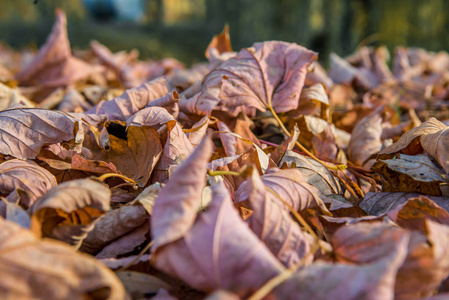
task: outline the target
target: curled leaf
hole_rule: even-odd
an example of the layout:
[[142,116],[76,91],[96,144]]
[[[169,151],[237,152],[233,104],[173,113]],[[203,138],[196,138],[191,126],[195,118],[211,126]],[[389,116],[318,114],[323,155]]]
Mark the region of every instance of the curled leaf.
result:
[[49,190],[57,185],[55,177],[45,169],[33,162],[14,159],[6,161],[0,164],[0,194],[5,197],[11,202],[17,202],[19,196],[14,192],[18,189],[21,189],[27,193],[27,201],[20,203],[26,208],[30,207],[34,202],[38,198],[45,194]]
[[87,232],[93,229],[95,222],[110,208],[109,203],[111,195],[109,188],[104,184],[92,179],[81,179],[62,183],[53,188],[35,202],[31,209],[33,220],[32,228],[36,231],[40,230],[43,236],[60,240],[70,244],[79,246],[83,239],[87,236]]
[[120,96],[108,101],[102,101],[94,107],[88,110],[87,113],[103,114],[107,115],[109,120],[115,120],[126,121],[127,119],[146,106],[150,101],[155,100],[168,94],[171,90],[168,82],[165,77],[161,77],[154,80],[140,85],[140,86],[127,90]]

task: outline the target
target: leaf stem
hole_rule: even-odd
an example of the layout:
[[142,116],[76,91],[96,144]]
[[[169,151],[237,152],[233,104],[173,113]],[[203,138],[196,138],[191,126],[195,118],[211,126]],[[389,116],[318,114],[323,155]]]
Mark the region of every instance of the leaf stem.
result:
[[308,257],[317,250],[318,246],[317,244],[314,244],[310,252],[307,254],[300,260],[289,268],[281,272],[276,276],[272,278],[268,281],[253,294],[247,300],[260,300],[267,296],[273,289],[294,275],[297,270],[303,265]]
[[108,178],[115,177],[116,177],[120,178],[127,182],[134,184],[134,189],[137,185],[137,183],[132,179],[120,174],[114,173],[107,173],[98,177],[98,181],[99,180],[103,182]]
[[[346,168],[346,165],[336,166],[330,165],[326,162],[321,160],[314,155],[310,152],[303,146],[297,141],[295,141],[296,146],[303,152],[314,160],[326,166],[326,168],[330,169],[331,170],[341,170],[341,168]],[[277,114],[271,106],[268,106],[268,108],[278,123],[279,125],[286,135],[290,137],[291,135]]]
[[232,171],[214,171],[208,170],[207,172],[209,176],[223,176],[227,175],[234,176],[240,176],[240,173]]
[[116,272],[124,271],[125,270],[132,266],[135,263],[143,256],[143,254],[149,250],[154,243],[154,240],[152,240],[141,250],[135,259],[125,266],[115,271]]

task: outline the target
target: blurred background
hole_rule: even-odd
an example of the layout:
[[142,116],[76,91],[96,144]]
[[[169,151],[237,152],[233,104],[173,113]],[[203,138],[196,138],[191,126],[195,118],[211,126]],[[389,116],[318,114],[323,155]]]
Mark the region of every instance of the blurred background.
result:
[[391,51],[397,46],[421,47],[433,51],[445,50],[449,49],[449,21],[445,16],[449,9],[449,1],[441,0],[410,0],[406,1],[396,0],[0,0],[0,42],[17,49],[32,47],[36,48],[43,44],[52,27],[55,18],[54,11],[58,6],[67,12],[69,38],[73,48],[80,49],[87,48],[90,41],[94,39],[109,47],[112,51],[127,50],[134,48],[139,50],[141,58],[154,58],[175,57],[188,65],[205,60],[204,52],[213,35],[221,32],[226,22],[230,27],[230,34],[234,50],[250,46],[255,42],[267,40],[281,40],[298,43],[320,53],[320,61],[326,66],[330,51],[343,56],[348,55],[361,45],[386,45]]

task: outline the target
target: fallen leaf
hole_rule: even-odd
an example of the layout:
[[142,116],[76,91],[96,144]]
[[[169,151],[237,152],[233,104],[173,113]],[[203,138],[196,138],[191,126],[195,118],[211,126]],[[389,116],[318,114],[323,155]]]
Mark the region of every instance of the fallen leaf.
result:
[[426,232],[425,223],[426,220],[430,220],[442,224],[449,225],[449,213],[430,199],[424,196],[418,196],[420,197],[410,199],[406,202],[397,206],[396,208],[388,211],[386,215],[392,220],[400,226],[412,230],[418,230],[422,232]]
[[73,298],[120,299],[125,299],[125,291],[122,284],[112,272],[102,264],[91,257],[77,252],[72,248],[60,242],[52,240],[37,240],[31,232],[20,227],[13,223],[0,218],[0,226],[2,234],[0,236],[0,255],[2,262],[0,270],[3,275],[0,281],[0,297],[5,298],[23,299],[28,298],[63,299]]
[[111,242],[123,236],[146,223],[149,217],[148,213],[142,205],[138,204],[128,204],[116,209],[108,211],[99,221],[95,223],[95,227],[87,233],[87,237],[83,241],[83,242],[79,250],[91,254],[96,254]]
[[88,64],[81,60],[72,56],[68,38],[66,24],[67,22],[65,12],[59,9],[56,12],[56,22],[53,27],[52,31],[45,44],[41,47],[39,51],[30,63],[29,63],[16,75],[16,79],[22,84],[27,85],[39,85],[49,87],[53,87],[66,86],[75,82],[86,79],[94,73],[101,72],[102,68]]
[[159,77],[159,78],[149,82],[141,84],[140,86],[127,90],[120,96],[108,101],[102,101],[87,111],[88,114],[106,114],[109,120],[114,120],[125,121],[152,101],[167,95],[171,90],[168,81],[163,77]]
[[307,256],[311,250],[311,246],[314,242],[313,238],[302,230],[298,225],[290,216],[289,211],[285,209],[278,199],[267,191],[257,171],[253,169],[248,181],[249,204],[254,213],[247,220],[249,226],[268,248],[280,261],[285,267],[290,267],[302,260],[306,264],[310,263],[313,259],[312,255]]
[[280,299],[297,299],[295,298],[313,299],[394,299],[394,291],[396,275],[407,254],[407,244],[410,236],[406,233],[401,235],[396,239],[396,243],[390,244],[391,251],[376,260],[369,263],[358,265],[339,263],[334,264],[323,262],[317,262],[297,272],[287,281],[277,287],[274,291],[275,296]]
[[5,109],[0,112],[0,139],[2,142],[0,145],[0,153],[22,159],[34,159],[39,153],[42,147],[49,144],[63,142],[67,142],[75,138],[77,133],[80,128],[76,126],[76,119],[66,114],[61,112],[42,109],[29,108]]
[[367,168],[373,163],[366,160],[372,155],[378,153],[381,149],[382,143],[381,139],[382,127],[382,119],[380,114],[376,109],[376,111],[360,120],[354,128],[352,132],[351,139],[349,143],[347,151],[349,159],[358,165]]
[[284,156],[279,165],[281,166],[285,164],[291,168],[296,168],[300,171],[305,181],[310,184],[316,187],[325,195],[333,195],[331,194],[343,195],[343,191],[341,186],[338,180],[325,166],[318,162],[310,158],[297,153],[292,151],[287,151]]
[[14,159],[3,162],[0,165],[0,195],[4,196],[10,202],[17,202],[19,199],[18,194],[14,191],[21,189],[27,193],[27,202],[22,201],[20,204],[27,208],[31,207],[35,200],[41,197],[49,190],[57,185],[55,177],[49,172],[32,161],[26,161]]
[[[161,244],[158,240],[167,239],[154,233],[155,244],[152,249],[155,266],[165,272],[183,280],[193,287],[205,291],[212,291],[216,289],[225,289],[242,296],[260,287],[268,280],[283,270],[282,265],[277,260],[241,219],[231,202],[230,196],[222,182],[213,187],[213,199],[209,206],[208,210],[197,217],[193,224],[187,224],[188,228],[183,229],[177,240]],[[186,204],[180,203],[176,205],[166,206],[167,214]],[[155,217],[158,206],[163,204],[165,199],[161,198],[156,202],[154,213]],[[155,222],[156,218],[152,218],[152,228],[161,226]],[[190,222],[191,217],[187,216],[183,223]],[[196,210],[192,208],[195,214]]]
[[211,155],[212,143],[209,138],[205,138],[201,143],[191,154],[175,171],[171,179],[164,188],[160,191],[153,210],[153,216],[151,219],[151,228],[154,241],[152,253],[157,249],[175,241],[185,235],[192,225],[194,221],[201,198],[203,190],[206,185],[205,178],[208,159]]
[[104,184],[92,179],[81,179],[62,183],[48,191],[45,195],[38,199],[36,201],[31,208],[31,212],[33,220],[32,229],[35,232],[41,232],[42,236],[60,240],[72,245],[78,247],[89,231],[93,229],[95,223],[110,207],[109,203],[111,194],[108,187]]
[[111,163],[123,174],[137,182],[140,186],[144,186],[148,181],[161,155],[162,149],[158,134],[155,128],[148,126],[135,126],[131,125],[126,127],[124,122],[107,122],[105,126],[109,134],[109,142],[110,146],[106,150],[97,145],[91,136],[87,136],[84,145],[92,151],[92,159]]
[[417,155],[413,156],[402,154],[397,154],[393,159],[379,160],[373,165],[372,170],[379,174],[383,177],[382,187],[384,192],[417,192],[437,196],[448,195],[449,191],[444,188],[448,181],[445,172],[438,166],[426,155]]
[[[261,179],[265,187],[270,191],[274,192],[277,196],[272,198],[277,204],[283,206],[285,210],[289,210],[280,199],[284,200],[287,203],[295,210],[299,211],[307,209],[318,209],[327,214],[329,214],[329,212],[320,196],[322,195],[319,190],[305,181],[300,171],[296,169],[287,169],[283,170],[273,170],[269,173],[262,176]],[[244,182],[235,193],[236,202],[241,202],[250,198],[250,187],[248,182]]]
[[203,85],[203,92],[188,101],[180,101],[181,108],[187,112],[202,115],[210,114],[218,103],[227,108],[232,109],[242,105],[256,108],[262,111],[270,107],[278,113],[285,112],[297,108],[300,95],[304,82],[308,65],[317,57],[316,53],[295,44],[272,41],[273,42],[255,43],[253,47],[241,50],[234,58],[230,58],[206,76]]
[[23,105],[29,107],[34,107],[35,105],[34,103],[23,96],[21,95],[19,91],[11,88],[7,86],[0,82],[0,111],[13,106],[14,105]]
[[[398,192],[394,193],[390,192],[383,192],[375,193],[371,192],[366,194],[363,200],[359,204],[360,208],[361,208],[370,215],[374,215],[379,216],[384,214],[391,210],[392,210],[408,201],[408,199],[416,198],[424,195],[422,194],[414,192]],[[449,197],[443,197],[431,196],[425,195],[428,198],[447,211],[449,211]]]

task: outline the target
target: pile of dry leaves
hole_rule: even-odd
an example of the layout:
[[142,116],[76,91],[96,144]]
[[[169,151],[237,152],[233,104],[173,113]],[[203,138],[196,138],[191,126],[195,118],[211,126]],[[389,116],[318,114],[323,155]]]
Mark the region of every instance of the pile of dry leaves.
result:
[[326,71],[317,63],[317,53],[295,44],[273,41],[259,43],[233,53],[227,29],[213,38],[205,53],[209,62],[187,69],[176,60],[140,61],[135,51],[114,53],[96,41],[87,51],[72,51],[68,40],[65,13],[58,10],[56,23],[49,37],[38,53],[13,51],[3,45],[0,49],[0,269],[0,298],[85,299],[248,299],[445,299],[449,297],[449,186],[448,126],[436,119],[448,118],[449,80],[449,54],[431,53],[421,49],[397,49],[390,69],[387,49],[363,47],[345,60],[332,53],[330,71]]

